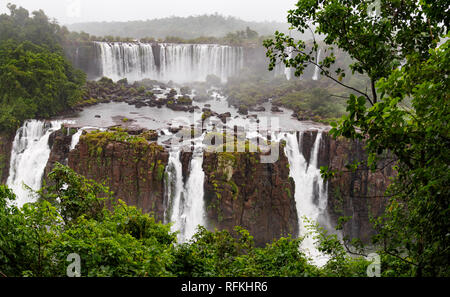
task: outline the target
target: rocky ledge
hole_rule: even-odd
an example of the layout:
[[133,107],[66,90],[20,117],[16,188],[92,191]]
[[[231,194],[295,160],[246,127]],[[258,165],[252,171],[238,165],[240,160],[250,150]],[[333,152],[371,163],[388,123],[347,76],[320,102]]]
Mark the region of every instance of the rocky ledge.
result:
[[[248,229],[254,237],[256,243],[260,246],[282,236],[298,235],[298,220],[294,195],[295,191],[294,181],[289,176],[289,163],[281,148],[280,157],[274,164],[260,164],[261,153],[225,153],[205,152],[203,166],[205,177],[204,185],[206,212],[210,229],[232,229],[238,225]],[[145,212],[154,213],[158,220],[163,220],[165,207],[165,171],[168,161],[168,151],[155,142],[156,138],[150,137],[151,131],[126,131],[116,128],[111,131],[85,133],[74,150],[68,152],[69,136],[73,131],[54,132],[51,138],[52,150],[47,171],[57,161],[68,159],[68,165],[80,174],[109,186],[116,196],[129,204],[142,208]],[[368,170],[348,171],[346,165],[366,157],[363,142],[351,142],[344,139],[334,139],[324,132],[319,150],[318,165],[343,171],[328,181],[328,213],[332,223],[336,224],[340,216],[351,216],[351,220],[344,226],[344,234],[350,237],[356,237],[367,241],[374,232],[369,217],[380,215],[383,211],[387,200],[383,194],[389,183],[389,178],[395,174],[389,162],[380,165],[380,170],[373,172]],[[302,132],[300,147],[306,160],[310,159],[318,131]],[[186,182],[192,157],[192,152],[182,152],[181,157],[183,178]]]

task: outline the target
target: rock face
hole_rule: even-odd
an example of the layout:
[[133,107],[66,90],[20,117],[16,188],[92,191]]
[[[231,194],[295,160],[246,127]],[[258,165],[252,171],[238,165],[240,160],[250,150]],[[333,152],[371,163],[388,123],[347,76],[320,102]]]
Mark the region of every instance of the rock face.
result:
[[51,153],[50,154],[49,159],[45,168],[43,178],[44,176],[44,180],[52,170],[54,166],[57,162],[64,165],[68,165],[69,152],[73,134],[76,133],[77,130],[73,128],[64,128],[59,130],[52,133],[49,138],[49,145],[51,149]]
[[295,187],[294,182],[289,176],[289,162],[283,153],[275,164],[263,164],[259,162],[260,156],[256,153],[205,153],[203,168],[205,172],[205,202],[207,209],[207,217],[211,228],[232,230],[236,225],[247,229],[254,237],[256,245],[262,246],[273,240],[289,234],[296,236],[298,231],[298,221],[294,197]]
[[73,44],[64,46],[64,51],[65,55],[71,62],[75,67],[82,70],[87,73],[88,79],[94,79],[98,78],[101,74],[101,66],[99,62],[100,58],[94,44],[89,42],[85,42],[87,43]]
[[[298,218],[294,196],[295,186],[293,179],[289,177],[290,170],[288,160],[281,147],[278,162],[271,164],[260,163],[260,153],[204,153],[203,169],[205,173],[204,196],[209,228],[232,230],[237,225],[249,230],[259,247],[275,239],[289,235],[298,236]],[[142,208],[144,212],[153,213],[158,220],[163,220],[165,191],[164,183],[165,171],[168,161],[168,152],[163,148],[141,134],[123,132],[118,136],[112,132],[95,132],[81,136],[80,141],[76,148],[69,153],[72,131],[61,130],[51,134],[50,141],[52,150],[45,174],[49,172],[55,162],[64,163],[68,158],[68,165],[80,174],[109,186],[116,196],[129,204]],[[396,174],[388,163],[380,164],[383,170],[372,172],[365,170],[347,172],[346,165],[366,158],[363,143],[333,138],[323,133],[318,158],[319,166],[327,166],[331,169],[344,171],[328,181],[328,213],[332,224],[336,224],[340,216],[352,216],[351,220],[344,226],[344,234],[352,238],[359,238],[367,242],[374,233],[369,217],[382,215],[387,200],[383,195],[389,183],[389,177]],[[311,159],[311,151],[318,135],[318,131],[308,131],[298,135],[301,139],[300,148],[307,161]],[[192,152],[182,152],[181,157],[183,179],[185,183],[189,173],[189,167],[192,157]],[[0,155],[9,156],[12,140],[0,143],[0,150],[4,151],[9,149],[9,153]]]
[[381,161],[377,166],[382,169],[372,172],[366,167],[354,172],[352,172],[345,168],[346,165],[359,161],[367,160],[367,155],[364,149],[364,143],[357,141],[351,142],[345,139],[334,139],[328,135],[324,135],[319,158],[319,166],[328,166],[333,170],[338,170],[342,171],[329,181],[328,186],[328,211],[332,222],[336,223],[339,217],[344,216],[349,216],[353,217],[344,225],[344,234],[350,238],[358,238],[367,243],[375,232],[369,218],[379,216],[383,213],[388,199],[384,195],[387,188],[390,182],[389,178],[395,176],[395,172],[392,168],[393,164],[387,159]]
[[9,172],[10,162],[11,153],[13,141],[14,139],[14,134],[0,134],[0,184],[5,184],[7,180]]
[[76,148],[69,155],[69,166],[78,173],[83,175],[98,182],[104,182],[114,192],[116,196],[128,204],[136,206],[140,208],[147,213],[154,213],[156,219],[162,221],[164,212],[164,182],[165,170],[168,160],[168,153],[160,146],[155,143],[150,143],[142,138],[130,138],[128,140],[109,138],[108,132],[103,133],[89,134],[81,136],[80,141]]

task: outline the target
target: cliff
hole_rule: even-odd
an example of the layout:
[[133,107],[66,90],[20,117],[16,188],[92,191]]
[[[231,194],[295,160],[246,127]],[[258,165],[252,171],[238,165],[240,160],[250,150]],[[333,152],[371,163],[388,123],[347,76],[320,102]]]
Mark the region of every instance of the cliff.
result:
[[[275,239],[290,234],[297,237],[298,227],[298,220],[294,195],[295,191],[294,181],[289,177],[289,161],[280,147],[280,156],[277,162],[270,164],[259,163],[260,153],[204,153],[203,169],[205,173],[204,191],[207,217],[210,229],[224,229],[231,230],[238,225],[248,229],[255,239],[256,244],[260,246]],[[68,158],[68,165],[80,174],[109,186],[116,196],[129,204],[138,206],[146,212],[153,212],[158,220],[163,220],[165,191],[164,182],[165,171],[168,161],[168,152],[154,142],[150,142],[142,135],[131,135],[121,130],[105,132],[95,132],[83,135],[77,147],[69,153],[70,140],[73,131],[57,131],[50,138],[52,151],[46,171],[47,174],[56,160],[63,164]],[[336,224],[340,216],[352,216],[351,220],[344,226],[344,234],[351,238],[356,237],[367,242],[374,233],[370,220],[370,216],[379,216],[384,210],[386,199],[383,195],[391,177],[395,173],[386,161],[380,165],[383,169],[376,172],[361,170],[351,172],[346,169],[347,164],[366,158],[363,143],[333,138],[324,132],[319,150],[318,166],[327,166],[333,169],[343,171],[328,181],[328,214],[332,224]],[[312,148],[318,135],[318,131],[307,131],[302,134],[300,148],[306,160],[310,160]],[[183,152],[180,157],[184,183],[188,177],[192,152]]]
[[298,221],[294,196],[295,190],[294,182],[289,176],[289,162],[281,149],[280,159],[272,164],[263,164],[259,162],[261,156],[257,153],[205,153],[203,168],[206,176],[205,185],[205,203],[207,207],[207,216],[211,228],[232,230],[237,225],[247,229],[254,237],[256,245],[262,246],[271,241],[290,234],[296,236],[298,232]]
[[168,153],[160,146],[153,142],[149,142],[141,135],[136,136],[130,135],[125,132],[111,131],[107,132],[95,132],[82,135],[78,144],[69,154],[69,166],[78,173],[98,182],[104,182],[115,194],[119,198],[128,204],[137,206],[147,213],[154,213],[157,220],[163,220],[164,208],[164,174],[168,159]]
[[7,180],[9,172],[10,162],[11,152],[14,138],[14,134],[10,133],[5,133],[1,134],[0,132],[0,184],[5,184]]
[[370,241],[371,236],[375,234],[370,218],[380,216],[384,211],[388,199],[384,195],[392,177],[396,174],[392,168],[393,164],[391,159],[387,158],[379,162],[378,167],[379,169],[374,172],[363,166],[356,171],[352,171],[346,168],[346,165],[351,164],[355,162],[367,160],[367,155],[364,149],[364,143],[359,141],[352,141],[342,138],[334,139],[327,134],[323,139],[319,157],[319,166],[327,166],[332,170],[338,170],[337,175],[329,180],[328,185],[328,212],[333,223],[337,222],[339,217],[344,216],[350,216],[351,218],[344,226],[343,233],[350,238],[358,238],[367,243]]
[[68,160],[70,148],[71,143],[73,134],[75,134],[77,130],[73,128],[68,128],[64,127],[59,130],[52,133],[49,138],[49,145],[51,149],[51,152],[45,168],[43,178],[45,179],[52,170],[56,162],[68,166]]

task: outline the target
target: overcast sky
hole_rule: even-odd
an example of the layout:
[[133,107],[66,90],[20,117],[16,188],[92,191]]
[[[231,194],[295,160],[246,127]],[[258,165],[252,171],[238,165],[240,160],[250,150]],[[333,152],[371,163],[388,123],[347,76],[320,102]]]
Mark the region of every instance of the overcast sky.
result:
[[227,16],[233,16],[250,21],[276,21],[285,22],[288,10],[295,8],[295,4],[298,0],[0,0],[0,13],[7,12],[6,4],[10,2],[23,7],[31,11],[39,9],[43,9],[48,16],[52,18],[56,18],[60,24],[69,24],[78,22],[95,21],[116,21],[143,20],[173,16],[184,16],[218,13]]

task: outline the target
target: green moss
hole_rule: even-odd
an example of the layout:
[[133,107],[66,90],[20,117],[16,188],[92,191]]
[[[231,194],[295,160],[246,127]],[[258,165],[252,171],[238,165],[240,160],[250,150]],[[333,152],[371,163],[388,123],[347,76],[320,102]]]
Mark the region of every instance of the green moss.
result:
[[292,194],[290,189],[289,188],[285,188],[285,190],[289,198],[292,198]]
[[[165,166],[161,164],[159,165],[158,165],[157,170],[157,179],[158,181],[162,181],[163,179],[165,170]],[[159,164],[160,160],[158,160],[158,162]]]
[[2,155],[0,155],[0,179],[3,175],[3,172],[6,167],[6,156]]
[[239,189],[235,182],[231,180],[228,182],[231,186],[231,187],[233,194],[233,198],[235,201],[238,197],[239,193]]

